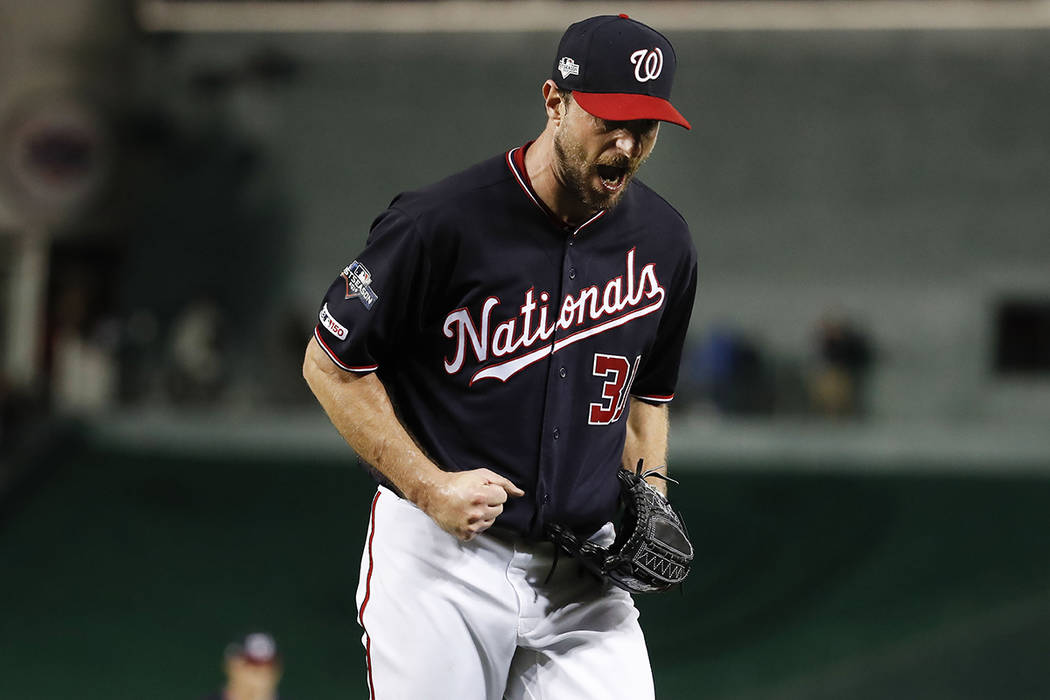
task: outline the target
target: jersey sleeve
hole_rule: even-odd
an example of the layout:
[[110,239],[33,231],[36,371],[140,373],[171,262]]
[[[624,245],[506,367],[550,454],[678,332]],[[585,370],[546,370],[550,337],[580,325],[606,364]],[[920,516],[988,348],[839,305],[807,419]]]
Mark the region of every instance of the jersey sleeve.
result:
[[690,246],[690,254],[675,278],[675,284],[670,294],[668,304],[659,324],[656,339],[643,360],[630,392],[633,397],[651,404],[669,403],[674,397],[684,343],[686,339],[697,287],[697,266],[695,249]]
[[422,295],[428,276],[427,257],[423,252],[421,239],[414,221],[395,208],[389,208],[373,222],[365,249],[345,267],[329,288],[321,304],[314,334],[320,346],[337,366],[346,371],[360,373],[374,372],[396,349],[403,334],[417,323],[421,300],[412,297]]

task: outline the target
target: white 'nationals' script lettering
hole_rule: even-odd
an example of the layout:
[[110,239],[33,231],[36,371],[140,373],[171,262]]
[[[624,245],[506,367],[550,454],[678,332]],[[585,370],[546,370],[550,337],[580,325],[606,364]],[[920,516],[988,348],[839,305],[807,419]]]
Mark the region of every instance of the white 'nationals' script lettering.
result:
[[[499,297],[490,297],[483,303],[478,324],[466,308],[456,309],[447,315],[443,328],[444,336],[456,340],[455,355],[444,360],[445,371],[454,375],[464,367],[468,346],[479,363],[487,361],[490,357],[501,358],[537,346],[528,352],[481,368],[471,377],[471,383],[488,378],[504,381],[529,365],[576,342],[620,326],[659,310],[664,303],[665,291],[656,276],[654,263],[650,263],[635,273],[635,248],[626,254],[626,274],[611,279],[602,287],[595,285],[582,289],[577,295],[567,294],[557,309],[550,308],[550,294],[543,290],[537,297],[534,286],[526,291],[518,315],[492,326],[492,312],[500,303]],[[549,343],[557,331],[568,331],[576,330]]]

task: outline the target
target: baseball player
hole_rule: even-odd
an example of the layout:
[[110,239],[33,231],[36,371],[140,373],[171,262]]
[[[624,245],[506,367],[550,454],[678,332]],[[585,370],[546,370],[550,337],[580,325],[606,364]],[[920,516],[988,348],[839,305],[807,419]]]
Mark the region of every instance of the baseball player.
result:
[[282,664],[273,636],[263,632],[248,634],[243,640],[228,644],[224,658],[224,670],[228,680],[222,690],[208,696],[206,700],[278,700],[278,687],[282,673]]
[[570,26],[561,39],[551,76],[541,87],[547,122],[538,138],[423,189],[398,195],[373,224],[366,247],[345,268],[325,295],[304,363],[304,377],[336,427],[377,478],[357,596],[371,698],[643,698],[654,696],[651,668],[631,595],[583,571],[569,559],[558,564],[544,529],[553,522],[605,545],[611,541],[619,491],[616,474],[622,465],[664,465],[667,445],[667,403],[672,400],[696,286],[696,255],[686,223],[676,210],[634,176],[656,143],[660,121],[690,126],[669,100],[677,60],[670,41],[648,26],[622,15],[590,18]]

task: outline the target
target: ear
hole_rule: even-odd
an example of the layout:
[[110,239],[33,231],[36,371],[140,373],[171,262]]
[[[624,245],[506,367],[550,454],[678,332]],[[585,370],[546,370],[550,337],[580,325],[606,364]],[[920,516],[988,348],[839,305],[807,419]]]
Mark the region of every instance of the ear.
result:
[[561,98],[560,90],[552,80],[547,80],[542,87],[542,93],[544,98],[545,108],[549,121],[559,124],[564,115],[564,104]]

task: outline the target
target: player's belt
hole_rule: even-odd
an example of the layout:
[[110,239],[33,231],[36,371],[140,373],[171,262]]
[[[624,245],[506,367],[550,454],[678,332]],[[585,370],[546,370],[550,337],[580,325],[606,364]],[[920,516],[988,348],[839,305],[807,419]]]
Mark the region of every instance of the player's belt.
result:
[[539,538],[529,537],[513,529],[494,524],[494,525],[485,530],[482,534],[490,536],[508,545],[525,544],[530,545],[545,541]]

